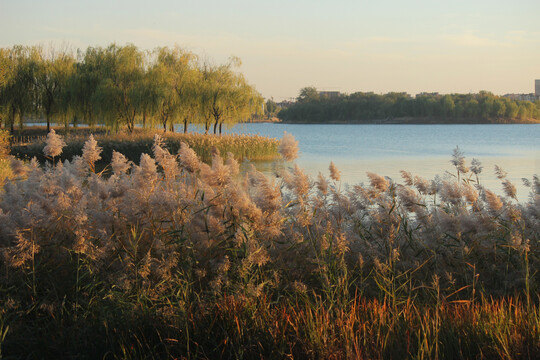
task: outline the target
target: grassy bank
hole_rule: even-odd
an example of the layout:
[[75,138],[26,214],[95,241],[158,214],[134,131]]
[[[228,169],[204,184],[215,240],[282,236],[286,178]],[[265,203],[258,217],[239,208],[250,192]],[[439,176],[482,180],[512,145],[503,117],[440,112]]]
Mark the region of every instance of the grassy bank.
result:
[[[117,151],[112,156],[110,176],[102,177],[93,170],[101,154],[100,143],[87,139],[81,157],[61,163],[56,160],[41,168],[36,161],[25,166],[26,175],[5,187],[0,199],[0,251],[5,263],[0,268],[0,349],[5,358],[132,358],[136,359],[331,358],[401,359],[406,358],[534,359],[540,356],[539,276],[540,260],[540,179],[526,180],[532,195],[526,204],[516,201],[515,188],[502,169],[496,169],[506,193],[501,197],[482,186],[482,165],[476,160],[469,164],[457,149],[451,159],[456,171],[454,178],[427,180],[404,171],[402,184],[369,172],[370,183],[342,189],[339,170],[331,163],[329,177],[321,175],[313,182],[294,164],[274,180],[252,169],[240,179],[236,160],[214,154],[210,165],[200,161],[191,148],[183,144],[175,157],[158,137],[151,147],[152,156],[143,154],[135,166]],[[285,135],[278,149],[288,159],[297,151],[294,139]],[[58,141],[48,140],[47,154],[57,157]]]
[[[236,159],[263,160],[271,160],[279,157],[277,150],[278,140],[255,135],[208,135],[193,133],[188,134],[172,133],[166,133],[140,130],[132,134],[108,134],[102,131],[98,131],[95,136],[103,150],[101,164],[111,163],[113,150],[120,152],[131,161],[138,162],[142,153],[148,153],[152,151],[153,140],[155,133],[161,134],[167,146],[172,153],[177,153],[182,142],[189,145],[203,161],[207,162],[211,161],[213,151],[217,150],[222,154],[231,153]],[[45,138],[37,129],[35,133],[29,133],[23,136],[41,136],[41,138],[28,144],[19,145],[15,144],[12,148],[11,154],[22,159],[30,159],[35,156],[42,163],[45,159],[42,149],[45,145]],[[75,156],[80,156],[85,142],[89,134],[94,132],[89,129],[77,129],[76,132],[68,133],[64,139],[67,145],[60,156],[61,160],[70,160]]]

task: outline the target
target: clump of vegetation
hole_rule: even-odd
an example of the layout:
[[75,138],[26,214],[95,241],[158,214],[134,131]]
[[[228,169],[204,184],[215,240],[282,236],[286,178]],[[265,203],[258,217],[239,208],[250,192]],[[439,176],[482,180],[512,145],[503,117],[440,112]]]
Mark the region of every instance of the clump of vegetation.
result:
[[[204,162],[210,162],[215,151],[222,154],[231,153],[235,159],[242,160],[246,159],[253,160],[271,160],[279,157],[278,148],[279,143],[277,139],[254,135],[209,135],[194,133],[185,134],[175,133],[161,133],[164,142],[171,153],[177,153],[180,149],[182,143],[189,145]],[[105,134],[98,134],[94,137],[101,143],[102,151],[100,164],[105,165],[112,161],[114,151],[120,152],[131,161],[137,163],[143,153],[151,153],[155,131],[138,131],[131,134],[122,133],[109,135]],[[35,157],[42,163],[46,158],[42,150],[45,145],[45,140],[37,140],[27,145],[14,145],[11,152],[19,158],[28,159]],[[64,137],[66,145],[61,154],[60,159],[65,160],[70,160],[77,156],[81,156],[86,138],[78,135],[69,135]]]
[[4,130],[0,130],[0,158],[5,158],[9,155],[10,149],[10,137],[8,132]]
[[3,186],[5,179],[10,178],[14,175],[11,170],[9,154],[10,152],[10,136],[8,132],[4,130],[0,130],[0,186]]
[[[540,354],[539,279],[536,270],[540,264],[540,179],[526,181],[532,192],[528,203],[518,203],[515,188],[502,169],[496,169],[506,194],[499,196],[480,185],[482,166],[476,159],[469,166],[458,148],[452,158],[457,178],[427,180],[403,171],[403,184],[370,172],[369,183],[342,189],[339,169],[330,164],[330,178],[320,174],[314,182],[296,165],[286,170],[275,180],[252,168],[241,178],[235,157],[214,153],[210,164],[203,163],[184,141],[176,154],[170,152],[161,136],[154,137],[151,156],[143,153],[137,165],[118,152],[113,152],[108,178],[95,171],[95,164],[103,154],[101,144],[92,137],[85,142],[81,156],[61,162],[56,155],[63,142],[54,134],[47,139],[49,162],[42,168],[35,159],[25,166],[26,177],[6,184],[0,202],[0,250],[5,263],[0,269],[0,348],[3,354],[14,357],[161,358],[438,358],[537,358]],[[295,156],[296,140],[286,135],[279,149],[291,161]]]

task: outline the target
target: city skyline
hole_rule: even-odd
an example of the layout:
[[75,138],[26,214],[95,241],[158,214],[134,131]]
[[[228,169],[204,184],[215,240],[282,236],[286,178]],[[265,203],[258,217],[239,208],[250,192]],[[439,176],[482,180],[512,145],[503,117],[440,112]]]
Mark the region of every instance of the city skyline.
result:
[[96,1],[91,4],[54,0],[48,2],[0,0],[0,47],[10,47],[16,44],[29,45],[64,45],[84,49],[89,46],[106,46],[114,42],[121,45],[132,43],[142,49],[177,45],[219,63],[225,62],[231,55],[242,59],[241,71],[265,98],[273,97],[277,101],[295,98],[302,87],[313,86],[320,90],[351,93],[356,91],[382,93],[395,91],[416,94],[422,92],[467,93],[485,90],[498,95],[509,93],[534,93],[534,80],[540,78],[540,25],[536,18],[540,11],[540,2],[529,0],[521,0],[511,3],[500,1],[459,1],[443,4],[438,2],[414,0],[409,2],[385,1],[370,3],[359,1],[307,1],[260,3],[244,1],[157,1],[150,5],[141,1]]

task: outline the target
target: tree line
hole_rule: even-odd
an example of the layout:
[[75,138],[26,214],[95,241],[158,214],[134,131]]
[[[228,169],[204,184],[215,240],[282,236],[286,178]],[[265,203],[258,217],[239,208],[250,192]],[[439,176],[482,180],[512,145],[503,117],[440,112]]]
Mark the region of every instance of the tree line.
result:
[[106,47],[89,47],[85,50],[72,51],[50,47],[16,45],[11,48],[0,48],[0,126],[8,128],[13,132],[15,124],[23,126],[25,119],[32,117],[44,118],[49,132],[51,121],[68,125],[86,124],[90,125],[103,124],[115,130],[125,126],[131,133],[137,123],[143,126],[161,126],[165,130],[174,131],[175,124],[183,124],[184,132],[188,131],[189,124],[204,125],[206,134],[210,131],[221,133],[223,124],[234,124],[262,111],[263,98],[237,70],[241,64],[238,58],[232,57],[227,63],[217,65],[200,58],[195,54],[177,47],[161,47],[151,51],[144,51],[131,44],[123,46],[112,44]]
[[290,106],[281,110],[278,115],[281,120],[293,122],[333,122],[366,121],[407,117],[444,119],[446,121],[476,121],[513,120],[540,119],[540,101],[533,102],[527,101],[517,101],[504,97],[497,96],[489,92],[483,91],[476,94],[451,94],[443,95],[436,93],[423,93],[413,97],[406,93],[393,92],[381,95],[370,92],[358,92],[348,95],[342,94],[332,97],[320,95],[315,87],[306,87],[301,89],[296,102]]

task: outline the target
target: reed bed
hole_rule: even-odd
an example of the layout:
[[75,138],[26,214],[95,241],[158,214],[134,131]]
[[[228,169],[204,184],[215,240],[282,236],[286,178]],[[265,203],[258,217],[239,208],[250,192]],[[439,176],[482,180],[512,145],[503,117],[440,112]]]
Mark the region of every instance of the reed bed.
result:
[[[13,163],[20,177],[6,184],[0,198],[0,250],[5,264],[0,268],[0,350],[5,358],[62,358],[229,359],[233,358],[366,359],[440,358],[487,359],[534,359],[540,357],[539,261],[540,241],[540,179],[524,180],[531,193],[527,203],[518,203],[515,188],[501,168],[496,169],[506,193],[502,197],[481,186],[482,165],[475,159],[469,165],[458,148],[452,156],[455,177],[426,180],[404,171],[402,183],[368,172],[370,183],[347,187],[340,183],[340,170],[330,163],[329,175],[311,179],[293,162],[276,178],[270,178],[253,169],[238,177],[239,165],[232,154],[214,152],[210,165],[202,162],[185,142],[173,153],[163,137],[155,136],[150,155],[142,154],[137,166],[117,151],[112,154],[109,177],[95,170],[102,153],[101,144],[91,136],[83,145],[82,155],[67,161],[58,161],[65,142],[55,134],[49,134],[44,151],[50,162],[41,167],[36,159],[26,165]],[[279,145],[279,152],[290,161],[297,155],[297,142],[286,134]]]
[[[256,135],[207,135],[195,133],[184,134],[178,133],[160,133],[170,152],[176,153],[179,149],[182,142],[190,146],[204,162],[210,162],[212,158],[212,153],[218,151],[224,154],[231,152],[237,160],[272,160],[280,157],[277,150],[279,140]],[[113,151],[119,151],[131,161],[138,162],[142,153],[151,153],[155,131],[148,131],[140,130],[130,134],[123,133],[111,134],[101,132],[94,135],[102,148],[100,163],[107,164],[111,163]],[[88,134],[81,135],[77,132],[63,137],[66,144],[59,159],[63,161],[70,160],[75,156],[80,156]],[[42,150],[45,144],[45,139],[38,139],[32,143],[12,146],[12,153],[19,158],[28,159],[35,157],[42,163],[45,159]]]

